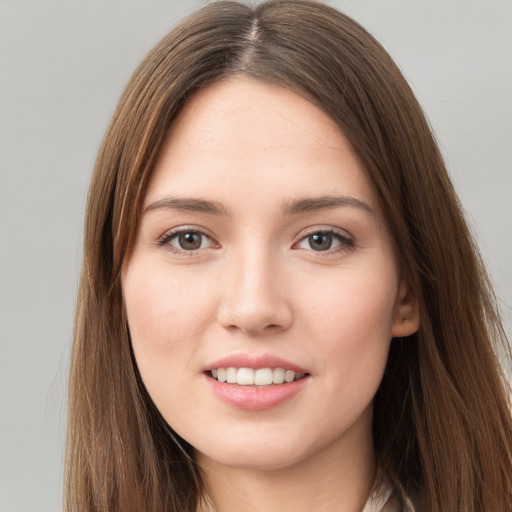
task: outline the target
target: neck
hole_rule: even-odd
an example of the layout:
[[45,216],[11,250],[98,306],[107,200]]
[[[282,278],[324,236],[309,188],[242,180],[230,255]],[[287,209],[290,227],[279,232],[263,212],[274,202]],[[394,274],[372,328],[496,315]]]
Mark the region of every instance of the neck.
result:
[[260,469],[233,467],[227,466],[199,454],[197,458],[200,465],[208,499],[197,512],[233,512],[243,510],[260,510],[270,512],[360,512],[367,500],[374,482],[376,470],[371,429],[363,439],[354,439],[348,435],[303,460],[279,469]]

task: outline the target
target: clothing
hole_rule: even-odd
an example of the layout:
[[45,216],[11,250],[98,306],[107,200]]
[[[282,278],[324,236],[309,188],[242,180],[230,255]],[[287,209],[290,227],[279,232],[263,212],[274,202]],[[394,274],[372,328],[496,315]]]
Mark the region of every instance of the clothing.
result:
[[412,501],[409,497],[402,498],[401,493],[397,491],[389,479],[380,471],[379,471],[376,477],[374,485],[367,502],[362,512],[418,512]]
[[402,507],[394,489],[388,479],[379,482],[379,480],[376,481],[376,485],[372,491],[368,500],[362,512],[402,512]]

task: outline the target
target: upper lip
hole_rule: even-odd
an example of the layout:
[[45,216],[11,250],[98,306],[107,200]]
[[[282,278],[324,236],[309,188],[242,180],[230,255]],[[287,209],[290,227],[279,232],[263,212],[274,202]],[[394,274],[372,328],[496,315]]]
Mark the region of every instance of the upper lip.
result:
[[254,355],[239,353],[227,356],[213,362],[205,367],[203,371],[209,371],[213,369],[233,367],[238,368],[250,368],[254,369],[269,368],[282,368],[286,370],[291,370],[297,373],[309,373],[307,370],[297,365],[278,356],[270,354]]

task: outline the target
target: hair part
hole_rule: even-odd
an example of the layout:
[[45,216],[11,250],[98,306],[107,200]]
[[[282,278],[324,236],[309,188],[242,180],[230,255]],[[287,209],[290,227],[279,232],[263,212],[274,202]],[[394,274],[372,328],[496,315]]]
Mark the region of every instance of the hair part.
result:
[[378,42],[353,20],[322,3],[304,0],[273,0],[253,7],[230,1],[213,2],[180,23],[148,55],[134,73],[121,98],[99,150],[89,193],[84,238],[84,260],[77,306],[69,394],[68,441],[66,467],[66,511],[98,511],[193,512],[205,494],[191,446],[172,432],[148,396],[137,370],[130,343],[120,281],[121,270],[133,247],[145,190],[160,149],[177,114],[197,91],[237,74],[286,87],[314,103],[336,121],[354,149],[377,192],[393,238],[402,271],[420,306],[421,326],[416,335],[392,342],[386,373],[374,402],[374,439],[379,464],[405,496],[417,493],[424,512],[502,512],[512,510],[512,424],[508,391],[494,349],[496,343],[508,350],[491,287],[427,120],[401,72]]

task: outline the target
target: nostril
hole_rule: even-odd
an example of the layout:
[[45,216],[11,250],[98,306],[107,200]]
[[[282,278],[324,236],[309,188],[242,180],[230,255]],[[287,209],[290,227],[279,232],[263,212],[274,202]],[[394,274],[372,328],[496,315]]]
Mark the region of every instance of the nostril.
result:
[[219,306],[217,314],[217,320],[220,325],[231,332],[240,331],[252,336],[264,333],[277,333],[289,327],[292,323],[293,317],[290,305],[283,300],[265,296],[255,289],[259,287],[250,287],[246,284],[224,298]]

